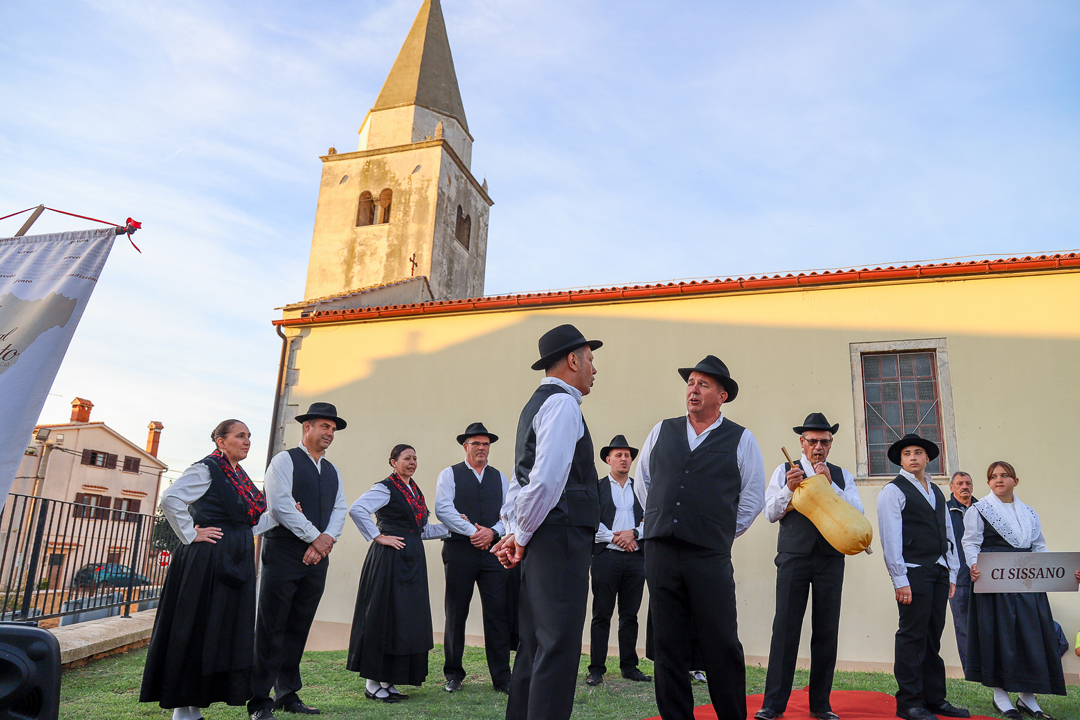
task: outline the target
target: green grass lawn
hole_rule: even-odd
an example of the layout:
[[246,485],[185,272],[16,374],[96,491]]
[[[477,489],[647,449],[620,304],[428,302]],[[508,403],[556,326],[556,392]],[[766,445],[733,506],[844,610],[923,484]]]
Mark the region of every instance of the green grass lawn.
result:
[[[344,668],[346,652],[312,652],[305,655],[302,671],[306,684],[301,696],[304,701],[323,710],[321,717],[330,720],[360,717],[378,719],[503,720],[506,697],[492,691],[482,648],[466,648],[465,665],[468,675],[460,691],[451,695],[443,690],[441,645],[430,654],[429,680],[420,688],[401,688],[411,699],[393,706],[365,699],[362,679]],[[101,660],[85,667],[63,672],[60,716],[64,718],[166,718],[171,714],[153,705],[138,704],[137,700],[146,649]],[[609,671],[603,684],[595,688],[584,685],[588,659],[583,655],[573,717],[585,720],[637,720],[657,715],[652,683],[635,683],[620,678],[616,657],[609,660]],[[956,705],[969,707],[973,713],[995,717],[989,689],[960,680],[949,680],[949,699]],[[891,674],[837,672],[834,690],[871,690],[892,694],[896,686]],[[1060,720],[1080,720],[1080,688],[1071,686],[1068,697],[1040,696],[1042,708]],[[204,713],[207,720],[247,717],[243,709],[218,704]],[[748,667],[747,694],[763,693],[766,672],[760,667]],[[706,686],[694,683],[696,705],[709,703]],[[797,671],[794,686],[799,689],[807,683],[807,672]],[[652,675],[652,663],[643,660],[642,671]],[[280,717],[298,718],[281,712]],[[759,708],[750,706],[750,716]]]

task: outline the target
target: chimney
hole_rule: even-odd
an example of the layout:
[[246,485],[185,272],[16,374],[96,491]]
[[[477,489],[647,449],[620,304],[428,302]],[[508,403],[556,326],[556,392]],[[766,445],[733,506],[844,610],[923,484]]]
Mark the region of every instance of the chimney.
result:
[[147,440],[146,451],[152,456],[157,457],[159,449],[160,435],[164,425],[158,421],[153,421],[148,425],[149,431]]
[[72,410],[70,422],[77,423],[86,423],[90,422],[90,415],[93,403],[86,399],[77,397],[71,402]]

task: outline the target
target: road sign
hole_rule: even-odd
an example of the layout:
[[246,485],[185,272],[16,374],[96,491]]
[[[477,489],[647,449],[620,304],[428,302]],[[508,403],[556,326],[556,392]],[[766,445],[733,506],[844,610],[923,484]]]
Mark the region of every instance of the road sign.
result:
[[160,567],[166,567],[169,565],[171,558],[171,553],[168,551],[162,551],[158,557],[158,563]]

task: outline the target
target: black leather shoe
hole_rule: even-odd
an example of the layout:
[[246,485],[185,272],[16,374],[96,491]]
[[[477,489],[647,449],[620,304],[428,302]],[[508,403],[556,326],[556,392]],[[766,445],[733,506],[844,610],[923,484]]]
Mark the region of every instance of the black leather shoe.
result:
[[817,718],[817,720],[839,720],[839,716],[835,713],[831,711],[812,712],[813,711],[809,713],[811,717]]
[[925,708],[920,706],[913,706],[904,708],[897,707],[896,715],[907,720],[937,720],[938,717]]
[[635,668],[622,673],[622,677],[629,680],[637,682],[648,682],[652,681],[652,677],[644,674],[639,668]]
[[272,711],[268,709],[260,709],[250,714],[250,720],[274,720],[274,715]]
[[496,684],[492,686],[494,691],[505,695],[509,695],[509,684]]
[[775,720],[775,719],[783,716],[782,712],[779,713],[771,708],[764,707],[753,716],[757,720]]
[[1010,708],[1007,710],[1001,708],[996,702],[992,700],[992,704],[996,711],[1009,720],[1022,720],[1022,717],[1019,711],[1014,708]]
[[971,718],[970,711],[964,708],[959,708],[954,706],[945,699],[939,704],[933,705],[927,704],[926,707],[930,712],[939,716],[963,718]]
[[385,688],[380,688],[375,694],[365,689],[364,693],[366,698],[387,703],[398,703],[399,699],[392,694]]
[[590,672],[585,681],[586,684],[590,686],[597,686],[603,682],[603,674],[594,672]]
[[448,693],[452,693],[457,691],[461,688],[462,684],[462,680],[457,679],[453,679],[447,681],[444,688]]
[[322,712],[317,708],[308,706],[298,699],[282,705],[277,705],[275,709],[290,713],[316,715]]
[[1025,704],[1022,699],[1018,697],[1015,704],[1016,708],[1020,712],[1038,720],[1054,720],[1054,718],[1040,709],[1039,711],[1034,711]]
[[395,698],[399,701],[403,701],[408,699],[410,695],[402,693],[395,688],[393,689],[388,688],[388,692]]

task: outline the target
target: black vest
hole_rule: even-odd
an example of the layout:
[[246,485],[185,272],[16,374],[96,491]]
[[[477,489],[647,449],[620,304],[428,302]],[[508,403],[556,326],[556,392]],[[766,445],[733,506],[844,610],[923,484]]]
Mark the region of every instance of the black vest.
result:
[[729,554],[736,530],[738,506],[741,492],[741,478],[737,458],[737,448],[745,428],[725,418],[695,450],[691,451],[687,439],[686,416],[663,420],[656,443],[652,449],[649,467],[651,479],[644,516],[645,522],[644,539],[671,538]]
[[[778,536],[777,551],[787,553],[804,555],[819,554],[844,557],[842,553],[829,544],[809,519],[792,507],[779,522],[780,527]],[[844,477],[842,469],[826,462],[832,478],[832,484],[843,490],[845,486],[842,481]],[[785,473],[791,469],[790,463],[785,463]]]
[[903,554],[905,562],[930,567],[937,563],[939,557],[947,556],[948,544],[946,529],[946,500],[938,487],[928,480],[929,485],[935,497],[936,507],[932,508],[919,490],[904,476],[898,475],[891,483],[899,488],[906,498],[905,506],[902,511],[902,530]]
[[[503,491],[500,473],[490,465],[486,466],[482,474],[482,479],[478,482],[474,471],[464,461],[451,467],[454,476],[455,490],[454,507],[458,513],[466,515],[470,522],[489,528],[493,527],[500,519],[500,513],[503,502]],[[445,540],[469,543],[471,537],[454,532]]]
[[[542,524],[589,527],[595,532],[599,521],[599,505],[597,489],[597,475],[593,458],[594,453],[590,433],[583,420],[584,430],[582,438],[577,442],[568,477],[562,496]],[[517,429],[516,446],[515,478],[523,487],[529,483],[529,475],[535,462],[536,436],[532,426],[533,420],[546,400],[556,393],[569,393],[558,384],[546,383],[539,386],[522,411]]]
[[198,462],[206,466],[211,477],[211,484],[203,495],[188,507],[195,524],[204,527],[241,526],[248,530],[252,524],[247,515],[247,506],[219,466],[215,458],[209,456]]
[[[301,505],[303,515],[322,533],[326,530],[335,506],[340,481],[336,469],[324,456],[321,461],[319,470],[302,448],[297,447],[287,450],[293,462],[293,477],[292,498]],[[265,533],[267,537],[282,538],[297,538],[292,532],[283,526],[279,525]]]
[[[613,499],[609,476],[605,476],[598,481],[598,489],[600,509],[600,522],[608,528],[613,530],[616,509]],[[643,511],[635,492],[633,503],[634,528],[640,525],[643,517]],[[598,554],[607,548],[608,543],[594,543],[593,554]],[[634,480],[631,476],[628,481],[632,489],[634,488]],[[642,546],[639,542],[638,552],[641,551]]]
[[[422,525],[418,526],[417,521],[412,509],[403,493],[395,484],[391,478],[386,478],[379,483],[388,489],[390,496],[388,503],[375,512],[375,522],[381,534],[405,537],[410,536],[420,536],[427,523],[430,512],[424,517]],[[420,496],[424,496],[421,490]]]

